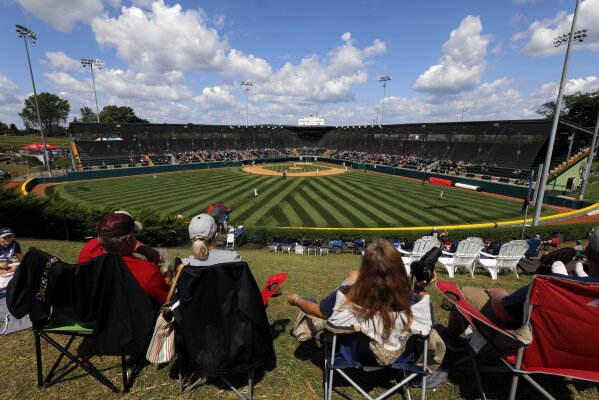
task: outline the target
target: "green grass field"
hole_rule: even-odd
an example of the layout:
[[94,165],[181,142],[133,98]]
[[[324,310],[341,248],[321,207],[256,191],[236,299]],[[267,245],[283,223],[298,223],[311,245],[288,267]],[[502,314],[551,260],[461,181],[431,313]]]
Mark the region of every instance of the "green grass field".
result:
[[[0,364],[2,368],[2,391],[4,399],[219,399],[230,400],[237,399],[236,395],[214,379],[190,392],[179,396],[176,378],[177,370],[175,361],[159,369],[146,364],[127,395],[114,394],[88,376],[75,371],[63,382],[45,389],[37,387],[33,333],[29,330],[0,338]],[[277,364],[275,369],[258,376],[254,394],[256,400],[314,400],[322,398],[322,379],[323,351],[318,342],[300,343],[289,334],[298,310],[285,303],[285,296],[272,298],[266,311],[273,333]],[[288,278],[282,286],[284,295],[296,292],[305,296],[321,299],[333,290],[350,270],[358,268],[361,257],[350,254],[323,256],[306,256],[268,253],[265,249],[242,249],[239,254],[249,264],[259,286],[263,285],[272,273],[288,272]],[[478,394],[473,374],[469,371],[455,369],[453,365],[460,356],[449,352],[445,359],[445,367],[449,372],[449,381],[436,390],[427,390],[427,400],[439,400],[478,399]],[[556,378],[540,380],[557,399],[576,399],[599,400],[597,389],[580,383],[565,382]],[[473,280],[461,272],[455,279],[459,284],[483,287],[504,287],[511,291],[528,283],[530,278],[522,275],[519,281],[512,275],[501,275],[495,282],[479,268]],[[83,244],[71,242],[19,240],[24,252],[32,246],[51,252],[66,261],[74,262]],[[483,373],[482,380],[489,399],[506,399],[511,381],[507,374]],[[391,377],[375,372],[361,374],[361,382],[372,388],[373,394],[378,395],[391,386]],[[119,383],[118,357],[105,357],[92,360],[115,384]],[[446,324],[448,313],[440,308],[441,296],[434,287],[429,292],[436,322]],[[541,398],[527,382],[519,383],[517,400],[528,400]],[[339,391],[347,397],[336,394],[334,398],[359,399],[358,394],[345,384],[341,384]],[[167,249],[171,257],[189,255],[189,248]],[[45,371],[51,366],[52,358],[44,356]],[[58,353],[45,345],[43,350],[56,357]],[[412,398],[420,398],[420,390],[412,389]],[[241,391],[247,394],[247,385],[240,382]],[[439,271],[439,279],[447,279],[447,273]]]
[[[232,208],[231,221],[235,224],[253,226],[340,227],[394,227],[448,225],[498,221],[521,218],[521,201],[447,187],[442,187],[418,181],[370,172],[366,173],[355,170],[336,175],[312,177],[290,177],[285,181],[281,177],[243,173],[240,168],[223,169],[159,174],[156,179],[149,175],[112,179],[76,182],[55,187],[54,192],[66,199],[81,202],[91,206],[105,206],[121,209],[133,210],[145,207],[155,208],[163,214],[173,216],[180,213],[186,217],[190,217],[204,210],[211,203],[222,202]],[[259,190],[259,198],[254,198],[254,187]],[[543,214],[555,213],[555,209],[546,209]],[[439,200],[439,194],[444,191],[444,200]]]

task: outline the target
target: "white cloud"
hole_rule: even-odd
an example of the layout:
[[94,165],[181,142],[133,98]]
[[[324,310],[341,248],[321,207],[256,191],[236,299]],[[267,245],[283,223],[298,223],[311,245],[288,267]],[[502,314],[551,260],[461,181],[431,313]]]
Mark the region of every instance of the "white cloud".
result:
[[[66,32],[71,31],[77,22],[89,22],[95,17],[104,13],[103,0],[86,0],[82,1],[64,0],[46,0],[42,1],[36,0],[16,0],[25,10],[33,15],[37,18],[44,21],[54,28],[61,31]],[[121,2],[118,0],[111,0],[106,2],[114,6]]]
[[[522,47],[522,53],[535,56],[544,56],[553,55],[565,51],[565,44],[556,48],[553,44],[554,37],[569,33],[571,29],[573,14],[565,11],[559,11],[554,17],[535,21],[531,23],[527,31],[519,32],[512,37],[512,42],[518,42],[523,40],[527,40]],[[585,0],[580,3],[580,7],[576,27],[577,30],[585,28],[588,29],[588,35],[585,39],[584,43],[575,42],[574,47],[583,47],[586,49],[599,50],[599,33],[595,27],[599,25],[599,0]]]
[[44,76],[49,82],[51,84],[58,89],[67,93],[80,93],[93,92],[93,88],[92,83],[90,78],[89,80],[89,84],[80,81],[74,78],[70,75],[64,72],[53,71],[55,72],[44,73]]
[[230,92],[228,87],[222,87],[217,86],[204,88],[201,96],[197,96],[192,99],[204,109],[216,109],[214,108],[222,109],[222,107],[232,107],[237,103],[235,98]]
[[462,21],[459,27],[451,32],[449,40],[443,45],[443,55],[438,64],[432,66],[417,79],[414,85],[414,90],[430,93],[456,93],[473,88],[479,83],[486,66],[485,58],[488,44],[490,40],[488,36],[481,35],[482,25],[479,16],[467,16]]
[[52,52],[54,51],[45,51],[46,60],[41,61],[42,65],[45,65],[51,68],[57,69],[63,71],[69,72],[82,69],[82,67],[79,61],[73,59],[65,54],[64,52],[60,51]]
[[120,15],[116,18],[102,17],[95,18],[92,23],[92,28],[100,45],[114,47],[119,57],[132,66],[142,69],[162,72],[171,70],[196,71],[216,71],[221,69],[225,61],[225,52],[228,46],[226,42],[220,39],[216,30],[207,26],[204,14],[196,10],[184,11],[180,5],[167,6],[163,1],[156,1],[151,4],[151,9],[146,11],[136,7],[122,7]]
[[0,121],[1,121],[7,124],[14,123],[20,125],[18,118],[18,114],[23,108],[23,99],[18,96],[19,89],[16,83],[15,83],[7,77],[0,74]]
[[213,23],[216,28],[220,30],[223,29],[223,28],[225,24],[225,19],[226,19],[225,15],[218,15],[213,18]]

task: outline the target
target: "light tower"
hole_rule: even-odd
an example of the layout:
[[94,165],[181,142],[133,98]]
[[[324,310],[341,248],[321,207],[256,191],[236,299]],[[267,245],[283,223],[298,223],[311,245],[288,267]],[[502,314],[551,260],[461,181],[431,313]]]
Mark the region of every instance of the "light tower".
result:
[[248,128],[249,122],[249,98],[248,93],[250,89],[252,86],[252,82],[250,81],[242,81],[241,85],[243,86],[245,91],[246,97],[246,128]]
[[16,31],[18,36],[23,38],[26,50],[27,57],[30,74],[34,95],[34,101],[43,144],[44,148],[43,152],[44,162],[46,164],[50,178],[52,175],[50,164],[50,160],[48,154],[45,136],[44,132],[37,98],[37,94],[33,75],[32,70],[28,48],[27,39],[31,40],[34,45],[37,39],[35,32],[34,32],[23,26],[16,24]]
[[95,77],[93,69],[94,65],[97,69],[102,69],[104,65],[103,61],[102,61],[98,59],[81,59],[81,64],[84,68],[88,66],[89,66],[92,74],[92,77],[94,93],[96,108],[97,119],[97,123],[100,123],[99,115],[99,111],[97,97],[95,81]]
[[567,43],[567,48],[559,87],[557,100],[555,106],[552,127],[548,143],[547,151],[544,164],[541,178],[539,184],[537,199],[535,205],[535,211],[533,221],[533,227],[538,225],[546,187],[553,149],[559,121],[563,91],[567,75],[572,44],[571,38],[582,42],[586,36],[586,29],[575,31],[575,29],[578,13],[580,0],[577,0],[573,17],[570,33],[559,36],[554,38],[554,46],[559,47],[562,43]]
[[391,80],[391,76],[382,76],[384,77],[379,77],[378,82],[381,82],[384,90],[383,103],[382,102],[381,121],[381,125],[385,124],[384,123],[384,116],[385,104],[386,92],[386,88],[387,82]]

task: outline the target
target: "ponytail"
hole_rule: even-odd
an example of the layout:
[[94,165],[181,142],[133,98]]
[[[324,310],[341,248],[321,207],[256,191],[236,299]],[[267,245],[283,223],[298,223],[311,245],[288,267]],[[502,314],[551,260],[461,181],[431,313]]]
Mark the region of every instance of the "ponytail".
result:
[[205,261],[208,257],[209,253],[209,250],[206,242],[204,238],[195,237],[193,241],[191,249],[192,253],[192,254],[195,258],[201,261]]

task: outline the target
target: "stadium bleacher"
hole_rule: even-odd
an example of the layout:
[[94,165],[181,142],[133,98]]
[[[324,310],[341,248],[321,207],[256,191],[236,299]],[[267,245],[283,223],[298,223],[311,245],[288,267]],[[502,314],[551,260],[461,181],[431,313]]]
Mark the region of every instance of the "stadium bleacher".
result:
[[[485,179],[500,178],[505,182],[523,184],[543,158],[551,122],[547,120],[517,120],[513,121],[488,121],[461,123],[341,126],[303,126],[257,125],[251,126],[176,124],[111,124],[71,123],[70,128],[79,152],[82,168],[94,168],[119,165],[123,167],[153,164],[158,165],[209,161],[236,160],[290,156],[325,156],[347,162],[374,164],[444,173]],[[553,168],[565,160],[565,148],[556,145]]]

